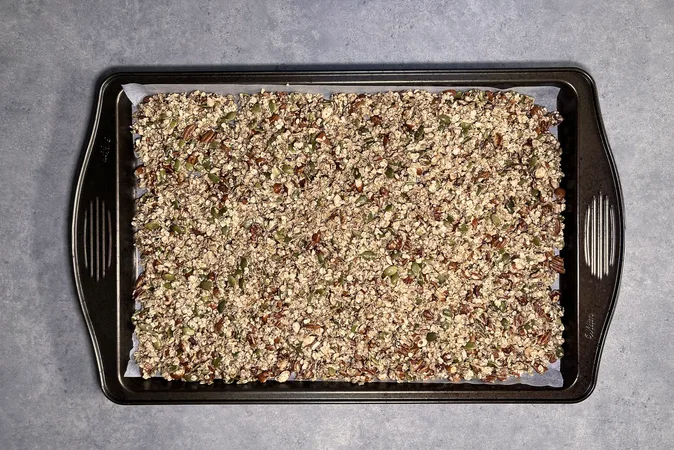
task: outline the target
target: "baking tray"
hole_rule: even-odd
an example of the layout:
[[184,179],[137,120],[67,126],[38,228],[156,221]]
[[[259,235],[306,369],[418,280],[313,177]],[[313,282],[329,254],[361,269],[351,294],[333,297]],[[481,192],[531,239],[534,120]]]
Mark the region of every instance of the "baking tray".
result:
[[[74,189],[71,223],[71,247],[75,286],[93,345],[103,392],[113,402],[128,404],[154,403],[399,402],[576,402],[587,398],[595,387],[602,348],[618,295],[624,252],[624,209],[619,179],[603,126],[594,82],[588,73],[575,67],[549,69],[423,70],[272,72],[122,72],[114,74],[101,81],[89,138],[84,149]],[[562,149],[563,187],[566,191],[565,246],[561,253],[565,260],[566,273],[560,277],[561,302],[564,309],[564,356],[561,360],[563,387],[538,387],[521,384],[423,383],[382,382],[358,385],[347,382],[307,382],[228,384],[218,381],[211,385],[167,381],[160,378],[123,377],[132,344],[134,302],[132,298],[135,274],[132,220],[134,209],[134,154],[130,127],[132,119],[131,103],[121,88],[126,83],[153,84],[261,84],[278,85],[278,90],[287,90],[286,85],[312,85],[378,87],[383,91],[389,86],[432,86],[497,88],[549,86],[558,88],[557,108],[565,119],[557,130]]]

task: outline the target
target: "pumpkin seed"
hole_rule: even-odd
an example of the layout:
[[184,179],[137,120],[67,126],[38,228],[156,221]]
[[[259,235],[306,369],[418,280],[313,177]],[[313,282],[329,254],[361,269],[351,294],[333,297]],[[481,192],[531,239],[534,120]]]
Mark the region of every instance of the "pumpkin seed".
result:
[[226,307],[226,302],[227,301],[223,300],[218,303],[217,309],[219,313],[223,313]]
[[259,103],[255,103],[251,108],[251,111],[254,113],[260,113],[261,111],[261,107]]
[[394,178],[395,174],[393,169],[390,167],[388,167],[385,172],[385,176],[390,179],[393,178]]
[[433,342],[437,340],[438,336],[437,333],[433,332],[429,332],[426,336],[426,340],[429,342]]
[[421,265],[416,262],[413,262],[411,265],[411,270],[412,274],[416,277],[420,275],[421,273],[422,268]]
[[182,329],[182,334],[189,336],[193,336],[195,334],[195,330],[188,326],[183,326]]
[[214,368],[216,368],[216,369],[220,367],[222,362],[222,358],[221,357],[218,357],[214,358],[212,363]]
[[268,107],[270,111],[270,112],[274,113],[277,109],[277,107],[276,102],[272,99],[271,98],[268,102]]
[[377,256],[375,252],[369,250],[362,252],[360,256],[364,259],[369,260],[373,260],[377,258]]
[[468,350],[472,350],[476,348],[476,343],[472,341],[468,341],[464,346],[464,349]]
[[400,278],[399,272],[398,274],[397,272],[392,275],[391,276],[390,278],[393,286],[396,286]]
[[239,267],[242,269],[240,270],[244,270],[246,269],[248,265],[248,261],[246,257],[242,257],[240,258]]
[[541,241],[539,237],[537,236],[536,235],[533,239],[533,243],[535,246],[539,246],[541,245]]
[[236,111],[230,111],[232,112],[228,112],[225,116],[225,119],[228,121],[234,120],[235,119],[237,115]]
[[173,274],[169,273],[164,273],[161,278],[167,281],[175,281],[176,277]]
[[368,202],[369,200],[367,196],[366,195],[362,195],[356,200],[355,205],[358,206],[362,206]]
[[216,183],[217,183],[220,181],[220,177],[217,175],[213,173],[209,173],[208,176],[211,182]]
[[170,231],[175,232],[173,233],[183,234],[185,233],[185,229],[183,227],[176,224],[172,224],[170,227]]
[[150,230],[155,230],[161,228],[161,225],[156,221],[148,221],[144,226],[145,229]]
[[501,221],[500,217],[496,214],[492,214],[491,217],[491,221],[493,224],[493,225],[497,226],[497,227],[501,225]]
[[233,275],[229,275],[227,279],[229,284],[231,287],[235,287],[238,283],[238,282],[237,278]]
[[451,119],[449,116],[445,115],[440,115],[438,118],[441,124],[442,123],[444,125],[448,125],[451,123]]
[[213,286],[213,282],[209,280],[205,280],[200,283],[199,287],[204,290],[211,290]]
[[391,265],[384,269],[383,273],[382,274],[382,278],[385,277],[390,277],[397,273],[398,271],[398,267],[394,265]]
[[453,311],[452,313],[451,309],[443,309],[442,314],[447,317],[452,318],[453,318]]
[[468,226],[467,224],[463,224],[459,227],[459,231],[462,233],[464,233],[468,231]]

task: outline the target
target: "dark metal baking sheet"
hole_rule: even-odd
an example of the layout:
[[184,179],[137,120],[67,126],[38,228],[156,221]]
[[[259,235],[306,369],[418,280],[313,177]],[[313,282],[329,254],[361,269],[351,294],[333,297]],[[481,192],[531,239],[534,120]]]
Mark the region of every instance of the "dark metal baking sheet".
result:
[[[78,296],[94,347],[103,391],[108,398],[118,403],[249,403],[304,402],[572,402],[585,399],[595,387],[601,350],[617,297],[623,260],[624,216],[619,180],[605,135],[593,80],[585,71],[573,68],[554,69],[437,70],[294,72],[123,72],[112,75],[101,82],[89,140],[83,152],[79,175],[74,189],[71,238],[73,266]],[[565,119],[558,129],[562,150],[563,186],[567,192],[565,246],[561,253],[566,262],[566,274],[560,277],[561,300],[565,311],[564,356],[560,362],[565,385],[559,388],[530,386],[521,384],[507,385],[435,383],[374,383],[360,386],[344,382],[302,382],[235,385],[218,381],[212,385],[123,377],[131,346],[133,301],[131,294],[135,279],[132,219],[134,204],[133,149],[131,132],[131,103],[121,89],[127,83],[152,84],[277,84],[282,91],[285,84],[369,86],[385,90],[390,86],[477,86],[504,89],[520,86],[558,86],[557,108]]]

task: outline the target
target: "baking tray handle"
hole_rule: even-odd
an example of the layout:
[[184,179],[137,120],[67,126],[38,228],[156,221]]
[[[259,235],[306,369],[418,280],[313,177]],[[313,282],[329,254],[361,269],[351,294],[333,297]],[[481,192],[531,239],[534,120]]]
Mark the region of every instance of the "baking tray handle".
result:
[[594,373],[582,375],[577,382],[590,394],[595,384],[602,349],[618,296],[624,254],[624,218],[623,201],[619,178],[610,148],[605,133],[598,103],[598,98],[594,82],[587,73],[581,73],[585,78],[584,83],[578,83],[579,95],[594,99],[578,111],[577,137],[578,154],[576,203],[575,207],[579,209],[575,215],[577,231],[579,296],[577,337],[579,341],[579,363],[584,367],[593,367]]
[[115,110],[116,99],[110,94],[103,96],[99,93],[96,110],[75,187],[71,228],[71,249],[74,275],[79,300],[91,338],[103,387],[111,385],[105,376],[116,372],[117,314],[117,255],[116,228],[117,220],[116,197],[116,180],[117,154]]

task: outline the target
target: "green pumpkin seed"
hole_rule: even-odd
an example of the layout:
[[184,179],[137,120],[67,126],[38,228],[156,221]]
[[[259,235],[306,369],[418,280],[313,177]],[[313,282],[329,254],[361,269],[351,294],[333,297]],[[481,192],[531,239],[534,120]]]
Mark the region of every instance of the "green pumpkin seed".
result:
[[398,271],[398,267],[394,265],[391,265],[384,269],[383,274],[382,272],[382,277],[390,277],[397,273]]
[[205,280],[200,283],[199,287],[204,290],[211,290],[213,287],[213,282],[210,280]]
[[399,272],[398,274],[397,272],[392,275],[391,276],[390,278],[393,285],[394,286],[396,286],[400,278]]
[[537,236],[535,236],[532,241],[535,246],[539,246],[541,245],[541,241],[539,237]]
[[355,205],[358,206],[362,206],[366,204],[369,200],[367,196],[366,195],[362,195],[356,200]]
[[242,257],[240,258],[239,267],[242,269],[240,270],[244,270],[246,269],[248,265],[248,261],[246,257]]
[[216,369],[220,367],[222,362],[222,358],[221,357],[218,357],[214,358],[212,363],[214,368],[216,368]]
[[538,161],[538,157],[536,156],[532,156],[529,160],[528,164],[530,168],[533,168],[537,165]]
[[161,343],[159,341],[155,340],[153,341],[152,342],[152,346],[157,350],[159,350],[161,347]]
[[429,332],[426,336],[426,340],[429,342],[433,342],[437,340],[438,336],[437,333],[433,332]]
[[185,169],[188,171],[192,171],[194,169],[194,165],[191,163],[187,162],[186,164],[185,162]]
[[317,251],[317,260],[318,262],[322,267],[325,263],[325,257],[323,253],[319,251],[318,253]]
[[234,120],[235,119],[237,115],[236,111],[230,111],[232,112],[228,112],[225,116],[225,119],[228,121]]
[[270,112],[274,113],[277,109],[277,106],[275,101],[273,100],[269,100],[268,103],[268,107],[270,111]]
[[238,282],[237,278],[233,275],[229,275],[227,278],[228,282],[231,287],[235,287],[238,283]]
[[468,226],[467,224],[463,224],[459,227],[459,231],[462,233],[464,233],[468,231]]
[[390,167],[388,167],[385,171],[385,176],[390,179],[393,178],[394,178],[395,174],[393,169]]
[[169,273],[164,273],[162,276],[163,279],[167,281],[175,281],[176,277],[173,274]]
[[223,313],[226,307],[226,302],[227,301],[223,300],[218,303],[217,309],[219,313]]
[[443,309],[442,314],[447,317],[452,318],[453,318],[453,312],[449,309]]
[[558,358],[562,358],[564,355],[564,351],[562,347],[557,347],[555,353],[557,357]]
[[449,116],[445,115],[440,115],[438,118],[441,124],[442,123],[444,125],[448,125],[451,123],[451,119]]
[[178,146],[178,148],[183,148],[185,146],[186,142],[185,140],[181,139],[179,139],[177,144]]
[[377,258],[377,254],[375,252],[368,250],[366,251],[364,251],[360,256],[364,259],[369,260],[373,260]]
[[496,214],[492,214],[491,217],[491,221],[495,227],[496,225],[497,227],[501,225],[501,221],[500,217]]
[[420,275],[422,270],[422,269],[421,265],[416,262],[412,262],[411,266],[411,270],[412,274],[416,277]]
[[285,164],[283,164],[281,168],[282,172],[286,174],[292,174],[294,173],[294,169],[291,165]]
[[464,349],[469,350],[474,350],[476,347],[476,343],[472,341],[468,341],[464,346]]
[[245,289],[246,283],[244,278],[240,278],[239,281],[239,287],[243,292]]
[[195,330],[189,327],[190,326],[185,326],[183,327],[182,328],[182,334],[189,336],[193,336],[195,334]]
[[259,103],[254,103],[256,104],[252,105],[251,110],[253,113],[260,113],[261,111],[261,107]]
[[170,227],[170,231],[174,232],[175,233],[181,234],[185,233],[185,229],[182,227],[176,224],[172,224]]
[[145,229],[150,230],[156,230],[161,228],[161,224],[156,221],[148,221],[144,226]]
[[511,197],[507,203],[506,206],[507,209],[511,214],[514,213],[515,203],[513,198]]
[[208,176],[211,182],[216,183],[217,183],[220,181],[220,177],[217,175],[213,173],[209,173]]
[[215,207],[211,207],[210,212],[212,217],[217,218],[221,217],[220,216],[220,210],[219,210]]

